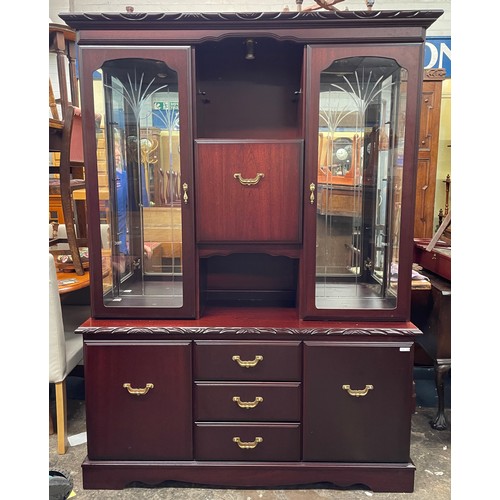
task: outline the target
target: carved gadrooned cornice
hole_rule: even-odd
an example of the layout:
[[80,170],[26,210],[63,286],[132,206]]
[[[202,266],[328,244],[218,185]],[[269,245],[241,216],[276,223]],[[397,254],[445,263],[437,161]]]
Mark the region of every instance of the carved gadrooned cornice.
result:
[[62,13],[58,16],[74,29],[84,29],[88,28],[97,29],[194,29],[229,28],[234,27],[263,28],[269,26],[291,27],[338,26],[390,26],[396,24],[400,26],[418,26],[426,28],[442,15],[443,10],[408,11],[404,10],[395,11],[323,11],[236,13],[238,12],[218,13],[198,13],[144,12],[108,13]]
[[151,341],[156,337],[187,337],[201,339],[206,336],[212,338],[220,336],[225,339],[229,337],[275,337],[302,337],[309,338],[331,336],[347,337],[352,336],[378,336],[385,337],[394,336],[398,337],[415,336],[421,334],[420,330],[409,328],[344,328],[340,327],[332,328],[288,328],[252,327],[119,327],[100,326],[96,327],[79,327],[75,333],[83,334],[121,336],[149,336]]

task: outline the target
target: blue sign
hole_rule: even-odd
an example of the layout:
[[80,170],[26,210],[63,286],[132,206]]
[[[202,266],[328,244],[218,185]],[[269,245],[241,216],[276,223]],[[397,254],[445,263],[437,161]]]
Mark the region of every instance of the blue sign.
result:
[[444,68],[446,71],[446,78],[451,78],[451,37],[427,37],[425,46],[424,67],[425,69],[436,68]]

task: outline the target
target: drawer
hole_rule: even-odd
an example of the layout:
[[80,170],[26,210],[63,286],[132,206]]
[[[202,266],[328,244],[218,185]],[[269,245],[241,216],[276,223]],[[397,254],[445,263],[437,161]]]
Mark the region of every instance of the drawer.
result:
[[195,428],[195,460],[202,460],[265,461],[300,461],[300,424],[214,424],[196,423]]
[[425,249],[426,245],[422,244],[415,244],[414,249],[414,262],[416,262],[426,270],[436,274],[447,280],[451,280],[451,253],[449,249],[445,248],[437,247],[432,251],[426,251]]
[[301,418],[301,386],[299,382],[273,383],[234,383],[196,382],[194,398],[195,404],[195,421],[269,421],[298,422]]
[[199,341],[195,343],[194,360],[194,379],[198,381],[208,380],[217,381],[227,380],[232,381],[301,381],[301,342],[277,342],[271,341],[267,342],[251,341],[247,342]]
[[184,460],[192,458],[192,403],[191,342],[156,343],[112,342],[85,342],[85,379],[88,441],[87,446],[89,459],[94,460]]
[[302,140],[276,141],[202,141],[198,140],[196,144],[196,204],[197,238],[199,243],[228,242],[250,242],[301,243],[301,214]]

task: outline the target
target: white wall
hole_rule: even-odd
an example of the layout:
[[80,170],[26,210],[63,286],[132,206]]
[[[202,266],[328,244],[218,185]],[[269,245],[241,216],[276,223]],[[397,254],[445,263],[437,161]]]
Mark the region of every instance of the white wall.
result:
[[[136,12],[222,12],[235,11],[246,12],[281,11],[286,5],[292,10],[296,10],[295,0],[192,0],[191,2],[175,0],[61,0],[49,0],[49,17],[54,22],[63,23],[57,14],[61,12],[125,12],[127,4],[133,6]],[[431,27],[428,31],[428,36],[449,36],[451,29],[451,0],[375,0],[374,10],[443,10],[444,14]],[[350,10],[366,10],[365,0],[346,0],[336,6],[342,10],[346,8]],[[313,0],[303,0],[303,7],[317,5]]]

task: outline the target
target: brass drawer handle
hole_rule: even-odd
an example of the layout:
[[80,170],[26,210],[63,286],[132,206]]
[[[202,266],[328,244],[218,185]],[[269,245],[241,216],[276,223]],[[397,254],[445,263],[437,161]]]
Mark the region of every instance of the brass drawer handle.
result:
[[235,396],[232,399],[232,401],[237,403],[237,405],[241,408],[248,409],[255,408],[259,403],[263,402],[263,398],[259,396],[256,397],[254,401],[250,402],[242,402],[240,398],[241,397]]
[[154,384],[148,382],[144,388],[132,388],[130,383],[124,383],[123,386],[130,394],[139,396],[147,394],[150,389],[154,388]]
[[252,442],[245,442],[241,441],[240,437],[233,437],[233,442],[237,443],[238,447],[242,449],[254,449],[258,444],[263,442],[263,438],[261,437],[256,437],[254,441]]
[[240,367],[248,368],[253,367],[255,367],[258,363],[259,362],[264,360],[263,356],[259,355],[255,356],[254,360],[250,361],[242,361],[239,355],[234,355],[236,356],[232,356],[232,360],[237,362]]
[[369,390],[373,390],[375,386],[371,385],[366,385],[364,389],[359,390],[355,390],[351,389],[350,385],[344,385],[343,384],[342,389],[347,391],[350,396],[358,397],[362,397],[367,395]]
[[241,185],[248,186],[257,185],[264,176],[264,173],[257,173],[256,177],[249,179],[242,178],[241,173],[236,173],[235,172],[234,177],[236,180],[237,178]]

